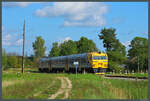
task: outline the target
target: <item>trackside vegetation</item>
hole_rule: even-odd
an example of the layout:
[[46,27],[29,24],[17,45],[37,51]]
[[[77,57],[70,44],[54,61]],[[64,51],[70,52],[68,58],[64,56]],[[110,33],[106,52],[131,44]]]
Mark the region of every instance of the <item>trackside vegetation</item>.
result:
[[[69,39],[61,42],[54,42],[48,45],[50,46],[45,46],[45,40],[41,36],[37,36],[35,40],[32,44],[34,54],[29,55],[25,53],[25,61],[24,66],[25,72],[24,74],[20,73],[22,65],[22,56],[14,52],[9,54],[3,47],[2,52],[2,98],[5,99],[51,99],[52,95],[59,94],[54,99],[64,99],[67,95],[67,99],[143,99],[148,99],[148,80],[130,80],[108,79],[103,76],[92,74],[87,73],[83,74],[59,73],[40,73],[38,70],[38,60],[42,57],[49,57],[62,56],[74,54],[93,52],[102,52],[96,45],[93,40],[86,38],[88,37],[81,36],[79,40],[73,40]],[[108,56],[108,67],[105,74],[128,76],[141,77],[148,77],[148,39],[141,37],[136,37],[132,39],[129,43],[130,43],[128,51],[126,51],[126,47],[117,37],[116,28],[103,28],[95,37],[103,42],[102,46],[105,48],[105,52]],[[47,56],[45,55],[47,47],[52,46],[52,47],[49,51]],[[68,89],[67,87],[71,82],[72,87]],[[62,84],[66,85],[65,86],[62,91]]]
[[[131,40],[130,43],[128,53],[126,50],[126,46],[117,38],[117,34],[119,34],[120,33],[116,33],[116,29],[114,28],[104,28],[97,34],[97,38],[104,42],[103,43],[102,45],[105,49],[105,51],[108,55],[108,59],[109,59],[107,72],[113,72],[117,73],[121,72],[126,73],[124,72],[131,73],[129,72],[147,73],[148,69],[148,39],[146,38],[140,37],[136,37]],[[87,37],[81,36],[79,40],[75,41],[70,39],[66,40],[61,43],[58,42],[54,42],[53,41],[51,50],[49,50],[49,52],[48,57],[63,56],[67,55],[83,53],[92,52],[96,52],[100,51],[96,45],[93,40],[88,39]],[[26,53],[25,60],[25,67],[31,68],[35,67],[39,66],[38,65],[37,61],[42,57],[46,56],[45,54],[47,45],[46,47],[45,45],[45,41],[41,36],[37,36],[35,40],[32,44],[34,54],[33,54],[29,56]],[[22,64],[21,65],[22,58],[19,54],[13,53],[6,53],[5,49],[3,49],[2,54],[2,69],[15,68],[21,68]]]
[[[93,74],[76,74],[66,74],[44,73],[40,73],[36,70],[25,70],[25,74],[23,75],[12,70],[6,70],[8,71],[3,71],[2,86],[2,95],[3,99],[48,99],[51,95],[56,93],[61,86],[61,81],[55,78],[60,77],[67,77],[71,80],[72,86],[71,93],[70,91],[68,99],[148,99],[148,80],[137,81],[135,80],[125,80],[111,79],[107,79],[102,76],[97,75]],[[65,94],[63,93],[56,97],[56,99],[62,99]]]

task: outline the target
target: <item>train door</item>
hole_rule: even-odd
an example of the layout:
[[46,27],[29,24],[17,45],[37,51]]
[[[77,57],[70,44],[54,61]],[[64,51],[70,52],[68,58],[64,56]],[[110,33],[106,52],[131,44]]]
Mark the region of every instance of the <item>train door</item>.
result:
[[52,70],[51,61],[49,59],[48,64],[49,72],[53,71]]
[[66,57],[65,61],[66,59],[66,62],[65,71],[69,71],[69,64],[68,57]]

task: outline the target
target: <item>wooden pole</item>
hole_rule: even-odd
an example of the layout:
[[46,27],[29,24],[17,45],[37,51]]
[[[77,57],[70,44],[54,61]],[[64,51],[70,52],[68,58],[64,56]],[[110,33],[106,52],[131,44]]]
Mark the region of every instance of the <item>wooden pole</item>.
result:
[[25,20],[24,20],[23,33],[23,50],[22,63],[22,74],[24,74],[24,50],[25,46],[24,48],[25,44]]
[[[148,27],[149,25],[148,32],[148,40],[149,38],[148,43],[150,43],[150,0],[148,3]],[[150,73],[150,44],[148,44],[148,73]],[[148,96],[150,96],[150,85],[148,85]],[[150,78],[150,75],[148,75],[148,78]]]
[[138,74],[139,72],[139,55],[138,57]]

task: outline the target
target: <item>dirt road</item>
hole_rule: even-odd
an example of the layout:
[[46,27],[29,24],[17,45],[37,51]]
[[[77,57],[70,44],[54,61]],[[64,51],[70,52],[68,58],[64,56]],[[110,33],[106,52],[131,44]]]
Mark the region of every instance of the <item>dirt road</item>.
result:
[[70,91],[71,93],[72,84],[70,80],[66,77],[57,77],[57,79],[61,80],[61,86],[55,94],[51,95],[48,99],[55,99],[58,95],[63,94],[64,94],[64,95],[63,99],[67,99],[69,96]]

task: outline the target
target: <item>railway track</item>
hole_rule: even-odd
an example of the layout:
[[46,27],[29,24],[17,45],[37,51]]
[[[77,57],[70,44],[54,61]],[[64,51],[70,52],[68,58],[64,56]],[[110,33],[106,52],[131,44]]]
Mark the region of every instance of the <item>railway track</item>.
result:
[[106,74],[104,77],[104,78],[111,79],[121,79],[134,80],[148,80],[148,77],[140,77],[130,76],[126,76],[114,75],[110,75]]

